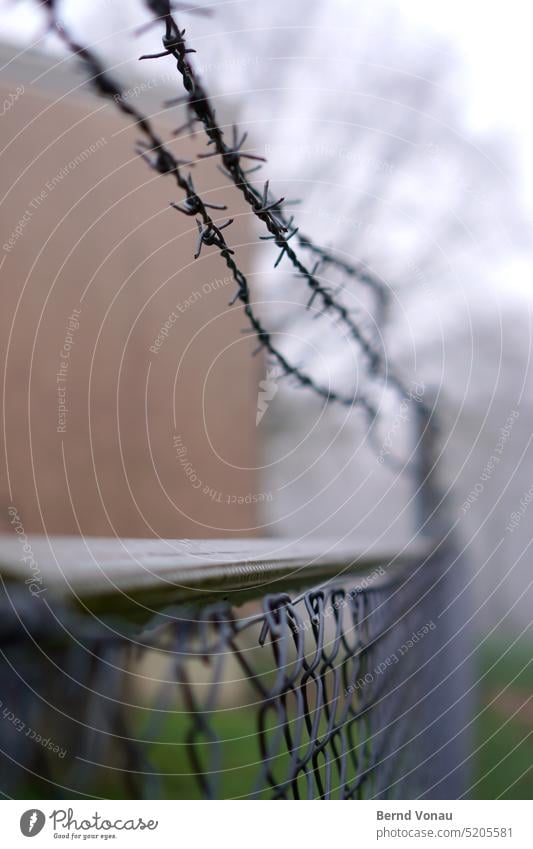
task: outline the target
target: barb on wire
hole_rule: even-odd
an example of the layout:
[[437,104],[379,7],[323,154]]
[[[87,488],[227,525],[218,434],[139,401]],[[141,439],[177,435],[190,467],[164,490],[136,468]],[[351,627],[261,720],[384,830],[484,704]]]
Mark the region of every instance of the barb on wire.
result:
[[[234,124],[233,129],[233,144],[230,148],[226,147],[224,157],[224,165],[230,174],[232,169],[237,166],[242,158],[254,160],[262,162],[266,162],[265,157],[260,156],[247,153],[241,150],[248,136],[247,132],[243,133],[239,141],[237,128]],[[198,158],[205,159],[219,155],[220,150],[214,150],[207,153],[200,153]],[[207,145],[214,144],[214,139],[210,139]],[[220,134],[223,135],[223,130]],[[184,51],[186,53],[191,51]]]
[[236,253],[227,246],[221,231],[233,223],[233,219],[229,219],[223,224],[218,226],[213,224],[206,226],[203,225],[200,220],[196,219],[196,223],[199,231],[199,235],[194,256],[196,260],[200,256],[201,250],[203,245],[210,246],[215,246],[222,250],[224,250],[231,254]]
[[283,204],[285,200],[284,196],[276,201],[270,202],[269,195],[269,181],[267,180],[264,185],[261,205],[257,209],[262,212],[277,211],[281,208],[281,204]]
[[349,277],[355,279],[371,288],[376,296],[377,306],[376,322],[380,328],[385,324],[388,310],[390,293],[389,289],[383,280],[374,273],[372,273],[364,263],[354,264],[347,261],[327,249],[318,246],[307,236],[299,233],[298,241],[302,248],[307,249],[320,258],[324,266],[332,266],[336,267]]

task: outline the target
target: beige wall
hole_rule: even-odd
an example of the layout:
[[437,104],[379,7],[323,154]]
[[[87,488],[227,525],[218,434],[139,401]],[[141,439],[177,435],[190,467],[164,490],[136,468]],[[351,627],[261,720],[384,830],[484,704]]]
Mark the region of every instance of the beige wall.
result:
[[[225,266],[210,248],[194,263],[195,222],[168,208],[168,200],[180,198],[172,181],[152,173],[133,153],[138,133],[122,120],[111,105],[84,93],[65,97],[61,91],[25,83],[24,92],[2,116],[1,197],[1,280],[0,340],[5,389],[5,451],[2,455],[0,494],[3,527],[9,525],[8,506],[14,504],[28,532],[182,536],[220,536],[233,531],[243,536],[253,527],[260,493],[253,468],[256,464],[255,419],[257,388],[252,341],[240,332],[245,323],[240,309],[226,307],[235,287],[224,282]],[[195,168],[197,184],[211,187],[224,182],[211,163]],[[228,237],[233,245],[248,241],[247,219],[240,217]],[[149,350],[173,310],[178,316],[157,354]],[[15,63],[2,83],[1,100],[14,91],[20,79]],[[71,316],[72,340],[68,360],[62,356]],[[63,389],[67,414],[60,419],[58,386]],[[245,270],[251,266],[251,250],[240,251]],[[210,197],[217,203],[228,194],[218,189]],[[176,451],[175,436],[181,437],[181,452]],[[23,215],[27,221],[13,235]],[[232,214],[242,210],[232,202]]]

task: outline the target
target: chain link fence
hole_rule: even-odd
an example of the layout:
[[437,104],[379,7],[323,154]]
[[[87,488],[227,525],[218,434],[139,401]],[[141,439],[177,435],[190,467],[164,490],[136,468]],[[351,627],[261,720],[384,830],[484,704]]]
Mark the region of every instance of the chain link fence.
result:
[[303,592],[268,594],[234,608],[228,603],[165,607],[142,628],[114,615],[96,617],[31,596],[24,586],[4,582],[0,620],[2,701],[0,729],[3,792],[9,796],[124,796],[131,798],[260,798],[264,799],[455,798],[467,787],[469,681],[460,561],[447,546],[405,565],[375,566],[370,571],[327,580]]

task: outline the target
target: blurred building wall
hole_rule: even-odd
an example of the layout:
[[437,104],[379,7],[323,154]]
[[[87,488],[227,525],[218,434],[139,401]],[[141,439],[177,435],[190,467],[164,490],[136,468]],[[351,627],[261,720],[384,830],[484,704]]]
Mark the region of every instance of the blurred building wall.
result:
[[[197,236],[195,221],[169,208],[169,201],[182,199],[171,178],[164,179],[146,167],[133,150],[140,134],[118,114],[113,105],[88,93],[73,62],[60,63],[31,54],[11,59],[3,74],[0,91],[2,140],[0,217],[2,226],[0,339],[4,392],[0,501],[3,530],[9,528],[8,506],[14,505],[27,532],[136,536],[203,537],[253,533],[258,505],[268,494],[260,492],[255,473],[257,380],[251,356],[254,342],[240,332],[244,324],[240,307],[227,308],[235,287],[214,249],[204,249],[199,260],[192,259]],[[195,179],[215,203],[225,201],[221,176],[210,163],[195,167]],[[245,216],[238,216],[228,238],[234,244],[250,242]],[[178,156],[188,159],[194,146],[188,141],[175,145]],[[157,110],[165,93],[153,90],[152,108]],[[245,268],[251,264],[251,248],[239,251]]]

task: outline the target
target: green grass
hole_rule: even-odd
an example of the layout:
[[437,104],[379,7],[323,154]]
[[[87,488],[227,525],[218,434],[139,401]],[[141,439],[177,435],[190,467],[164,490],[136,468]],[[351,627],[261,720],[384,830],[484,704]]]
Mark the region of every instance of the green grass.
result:
[[499,693],[508,700],[513,699],[518,707],[533,691],[533,647],[530,641],[524,639],[507,651],[508,645],[503,640],[488,642],[479,653],[477,665],[478,675],[481,679],[479,712],[475,732],[475,746],[480,748],[475,758],[475,782],[471,795],[479,799],[533,799],[533,698],[527,716],[522,712],[512,717],[514,711],[512,705],[504,711],[497,703],[487,707],[487,703]]
[[[225,741],[222,748],[199,732],[197,739],[196,751],[200,754],[202,766],[209,769],[218,785],[216,794],[217,798],[232,798],[251,792],[258,767],[249,765],[259,760],[259,754],[255,731],[256,721],[253,711],[240,709],[221,712],[210,721],[210,726],[216,728],[217,735]],[[150,758],[153,764],[165,776],[162,788],[164,798],[193,799],[202,797],[197,781],[189,774],[191,770],[186,743],[186,735],[190,728],[190,720],[186,717],[174,716],[163,725],[159,744],[153,747]]]

